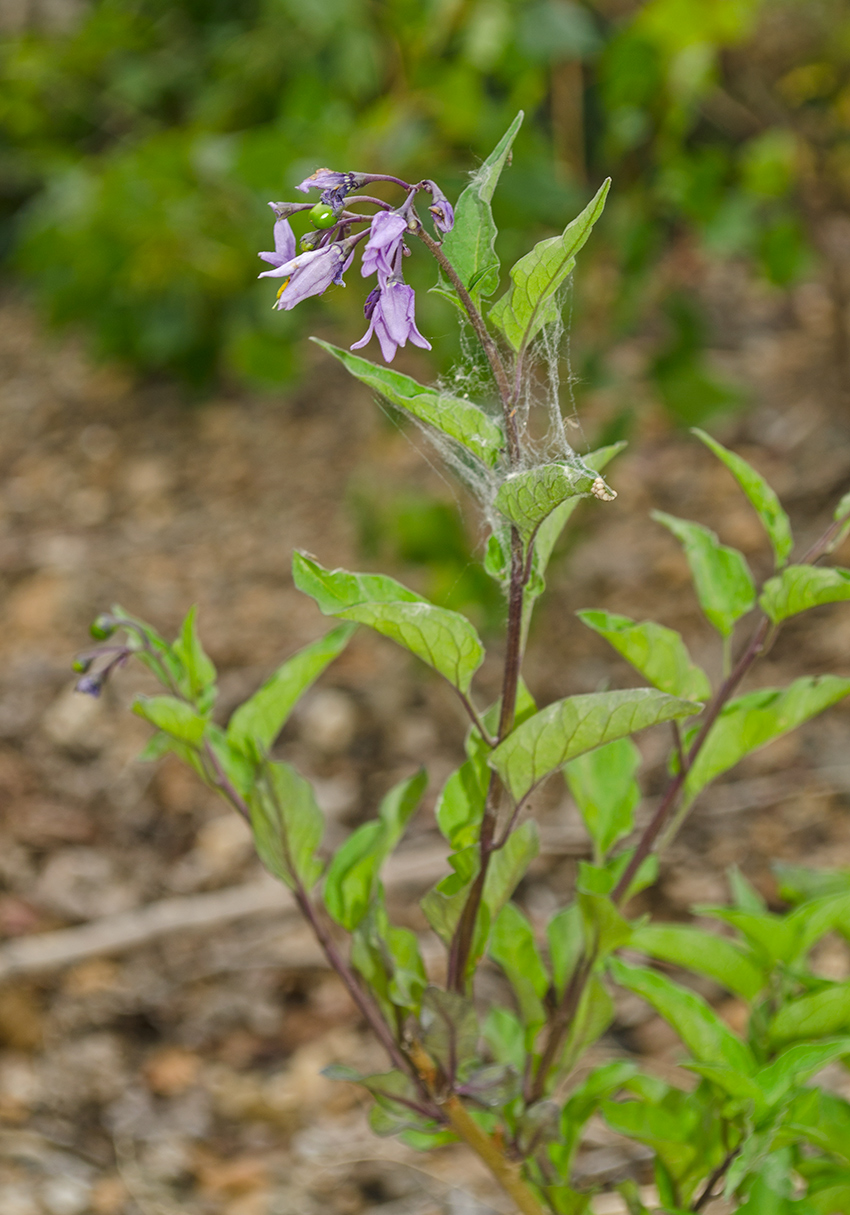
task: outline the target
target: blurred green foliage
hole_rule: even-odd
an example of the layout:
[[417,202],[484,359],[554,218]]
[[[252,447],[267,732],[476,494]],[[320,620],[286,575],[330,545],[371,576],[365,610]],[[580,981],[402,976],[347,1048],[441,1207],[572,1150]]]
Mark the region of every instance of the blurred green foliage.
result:
[[[291,197],[294,184],[320,165],[435,177],[452,196],[467,171],[496,141],[520,107],[528,115],[495,205],[507,262],[545,229],[560,229],[605,173],[615,176],[613,201],[592,254],[607,276],[608,332],[591,333],[583,349],[588,367],[603,367],[606,343],[632,332],[647,332],[656,351],[649,364],[662,400],[683,420],[697,421],[736,399],[702,365],[702,322],[663,257],[684,242],[710,257],[748,257],[772,284],[786,286],[812,266],[823,215],[847,204],[850,187],[850,0],[324,0],[88,0],[69,29],[8,30],[0,44],[0,204],[5,255],[57,322],[83,322],[100,352],[201,385],[220,374],[275,386],[293,373],[292,339],[329,314],[356,330],[361,293],[337,290],[291,314],[271,313],[272,291],[257,281],[256,250],[270,243],[268,200]],[[441,328],[444,304],[431,295],[420,302],[421,320]],[[433,272],[422,262],[410,272],[415,286],[429,286]],[[584,316],[580,283],[575,316]]]

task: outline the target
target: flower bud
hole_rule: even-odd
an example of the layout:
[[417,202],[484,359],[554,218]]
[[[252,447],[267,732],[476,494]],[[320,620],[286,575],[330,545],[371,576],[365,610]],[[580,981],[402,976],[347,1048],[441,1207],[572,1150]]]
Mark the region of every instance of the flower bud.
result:
[[110,616],[106,615],[99,615],[90,626],[90,633],[93,638],[97,640],[105,640],[112,636],[116,630],[118,626]]
[[333,207],[323,202],[319,202],[309,211],[309,216],[314,226],[318,229],[327,229],[331,227],[335,224],[337,219]]
[[307,252],[316,248],[321,237],[321,233],[317,231],[308,232],[302,235],[299,241],[299,247],[302,252]]

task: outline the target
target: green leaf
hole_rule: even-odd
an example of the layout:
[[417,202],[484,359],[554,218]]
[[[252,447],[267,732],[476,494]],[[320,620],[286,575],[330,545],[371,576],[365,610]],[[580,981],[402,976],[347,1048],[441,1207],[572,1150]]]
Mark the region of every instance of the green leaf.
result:
[[778,882],[778,890],[781,898],[789,902],[803,902],[824,896],[850,893],[850,869],[820,870],[778,861],[773,866]]
[[[454,209],[454,224],[452,229],[443,239],[441,248],[476,303],[480,296],[488,296],[498,289],[500,262],[495,250],[497,231],[490,204],[502,171],[509,159],[512,145],[524,118],[521,110],[494,150],[475,173],[470,183],[461,194]],[[453,288],[441,278],[440,283],[433,290],[457,302],[457,296]]]
[[613,958],[610,963],[611,973],[617,983],[638,995],[652,1005],[663,1019],[674,1029],[698,1062],[725,1065],[751,1075],[755,1070],[755,1064],[748,1046],[731,1032],[702,997],[674,982],[662,974],[643,967],[634,967]]
[[[540,587],[533,592],[535,597],[542,591],[544,576],[553,550],[564,527],[581,500],[581,497],[572,497],[565,500],[553,509],[539,525],[535,538],[532,566],[532,585]],[[592,451],[581,457],[583,463],[596,472],[601,472],[627,445],[626,441],[620,441]]]
[[430,925],[444,943],[450,945],[464,907],[470,887],[478,872],[480,865],[479,849],[475,846],[470,846],[448,856],[448,862],[454,871],[442,879],[420,900],[420,905]]
[[265,756],[284,725],[297,701],[325,669],[342,651],[355,631],[355,625],[343,625],[332,630],[323,637],[299,651],[285,662],[256,693],[235,710],[228,724],[227,737],[229,743],[256,761]]
[[732,907],[715,907],[699,905],[695,909],[698,914],[711,916],[735,927],[745,938],[765,970],[771,971],[779,961],[791,964],[799,952],[800,946],[799,933],[788,917],[780,917],[767,912],[751,913]]
[[454,850],[460,850],[477,842],[485,806],[489,772],[487,768],[473,758],[466,762],[449,777],[438,798],[435,808],[435,814],[439,828]]
[[593,973],[585,985],[563,1049],[559,1065],[562,1072],[570,1072],[578,1060],[591,1045],[609,1028],[615,1017],[615,1008],[613,1000],[606,987],[598,976]]
[[593,496],[605,501],[613,500],[616,496],[595,470],[588,466],[578,457],[573,457],[571,462],[546,464],[508,475],[501,485],[494,501],[495,508],[517,527],[526,545],[534,535],[538,527],[556,508],[569,499],[582,496]]
[[677,924],[657,924],[636,927],[630,942],[630,948],[713,979],[731,991],[749,1000],[753,1000],[765,984],[765,977],[759,966],[740,948],[727,939],[689,926]]
[[786,1050],[771,1064],[759,1070],[755,1078],[762,1090],[766,1101],[771,1104],[781,1100],[791,1088],[803,1083],[834,1060],[850,1056],[850,1037],[819,1043],[801,1043]]
[[746,755],[788,732],[843,698],[850,692],[850,680],[827,675],[816,677],[801,677],[785,689],[762,689],[731,701],[723,709],[711,729],[688,774],[684,787],[686,799],[692,800],[701,789],[718,775],[732,767]]
[[785,565],[794,543],[788,516],[782,507],[776,494],[761,475],[743,458],[724,447],[700,428],[692,428],[692,432],[724,463],[734,477],[759,516],[772,545],[777,570]]
[[514,903],[508,902],[495,919],[489,950],[491,956],[506,974],[516,995],[523,1023],[532,1033],[546,1022],[547,1013],[542,1001],[549,987],[549,976],[538,952],[532,927],[528,919]]
[[180,691],[189,699],[195,703],[200,713],[207,713],[215,702],[216,691],[215,687],[216,669],[204,651],[197,633],[197,607],[195,604],[189,611],[183,623],[179,634],[172,647],[172,651],[182,665],[183,675],[179,683]]
[[421,385],[410,377],[386,367],[380,366],[313,336],[313,341],[338,359],[352,375],[381,395],[394,406],[450,438],[489,467],[494,467],[506,442],[501,428],[489,415],[465,398],[453,396],[443,391]]
[[842,526],[837,531],[825,551],[831,553],[842,544],[850,530],[850,492],[844,494],[835,509],[833,518],[835,522],[841,522]]
[[580,695],[558,701],[537,713],[519,726],[491,753],[490,761],[516,800],[522,799],[538,783],[562,764],[589,750],[657,723],[690,716],[699,711],[699,706],[652,689],[642,688]]
[[525,1065],[526,1056],[524,1027],[516,1014],[499,1004],[491,1004],[484,1020],[482,1028],[482,1036],[496,1060],[501,1063],[511,1065],[520,1073]]
[[850,1031],[850,983],[836,983],[818,991],[787,1002],[780,1008],[769,1027],[769,1039],[774,1046],[798,1040],[826,1037]]
[[293,577],[297,588],[315,599],[323,613],[366,624],[400,644],[441,674],[465,695],[469,692],[472,677],[484,658],[483,646],[473,625],[460,613],[432,605],[391,578],[379,575],[355,574],[340,569],[327,570],[305,554],[297,552],[293,553]]
[[598,1066],[589,1073],[578,1087],[573,1089],[563,1108],[561,1119],[561,1143],[549,1149],[552,1160],[562,1176],[568,1176],[573,1156],[578,1146],[582,1131],[587,1122],[596,1111],[601,1102],[616,1092],[637,1073],[637,1066],[633,1063],[619,1060]]
[[427,602],[424,598],[389,576],[381,575],[352,573],[341,569],[328,570],[307,554],[296,550],[293,554],[292,572],[295,584],[299,590],[315,599],[324,615],[338,615],[353,606],[366,603],[373,604],[385,604],[403,602],[418,604]]
[[584,935],[581,911],[577,903],[573,903],[558,911],[550,920],[546,928],[555,990],[560,998],[581,955],[584,942]]
[[367,912],[353,933],[351,945],[351,961],[381,1005],[388,1019],[393,1023],[397,1018],[397,1010],[407,1013],[418,1014],[427,979],[416,936],[411,930],[393,926],[389,921],[384,903],[382,890],[378,887]]
[[401,782],[388,792],[380,804],[378,819],[364,824],[354,831],[336,853],[326,875],[324,899],[329,914],[343,927],[350,931],[357,927],[365,915],[373,899],[381,867],[398,843],[410,818],[419,806],[427,784],[427,772],[422,768],[415,775]]
[[539,840],[536,822],[529,818],[509,836],[503,847],[492,853],[481,900],[489,910],[491,919],[495,919],[522,879],[531,863],[539,853]]
[[164,732],[194,747],[200,746],[207,724],[207,719],[199,714],[187,703],[171,696],[158,696],[152,697],[138,696],[133,705],[133,712],[142,717]]
[[557,292],[574,268],[576,255],[586,242],[596,221],[602,212],[611,182],[609,177],[603,184],[593,199],[575,220],[569,223],[562,234],[540,242],[513,266],[510,273],[511,285],[490,311],[490,320],[504,335],[515,352],[525,348],[542,328],[558,316]]
[[640,753],[629,737],[619,739],[586,753],[564,766],[566,780],[593,842],[596,859],[600,862],[615,844],[632,830],[635,809],[640,801],[640,790],[635,780],[635,774],[641,763]]
[[460,1094],[473,1100],[479,1105],[494,1109],[503,1107],[516,1099],[521,1094],[522,1082],[518,1070],[510,1065],[490,1064],[479,1068],[472,1072],[458,1089]]
[[678,632],[650,621],[636,623],[628,617],[600,610],[585,610],[575,613],[582,622],[601,636],[654,686],[669,694],[691,700],[706,701],[711,695],[710,681],[704,671],[693,662],[683,640]]
[[835,567],[829,568],[807,565],[792,565],[765,583],[758,603],[774,623],[778,623],[796,614],[820,605],[850,599],[850,570]]
[[614,872],[580,861],[578,878],[576,883],[577,899],[583,922],[583,938],[588,944],[588,954],[602,959],[614,950],[629,943],[632,935],[632,926],[622,915],[609,896],[614,883]]
[[276,762],[264,766],[264,780],[256,785],[249,799],[251,823],[258,855],[268,870],[293,890],[301,886],[309,893],[321,874],[323,866],[317,855],[323,832],[323,820],[311,785],[288,764]]
[[430,985],[424,992],[419,1020],[422,1031],[422,1043],[426,1051],[439,1066],[447,1079],[451,1082],[468,1074],[478,1061],[477,1050],[480,1030],[473,1002],[465,996]]
[[722,545],[714,532],[700,524],[679,519],[657,510],[652,512],[652,517],[670,530],[682,543],[691,571],[700,605],[709,622],[725,637],[730,635],[737,620],[751,610],[755,603],[755,586],[745,559],[739,551]]

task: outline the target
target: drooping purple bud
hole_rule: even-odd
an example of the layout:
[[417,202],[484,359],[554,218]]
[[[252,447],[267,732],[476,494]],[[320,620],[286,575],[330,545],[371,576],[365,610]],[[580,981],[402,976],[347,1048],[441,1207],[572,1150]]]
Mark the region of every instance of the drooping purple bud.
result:
[[452,205],[433,180],[425,179],[419,184],[431,194],[432,200],[429,210],[433,218],[434,225],[437,230],[444,234],[448,233],[452,229],[454,221],[454,213]]
[[85,674],[75,683],[75,691],[92,696],[96,698],[100,696],[103,686],[103,680],[102,676]]
[[309,202],[301,203],[283,201],[277,202],[269,202],[268,205],[275,213],[278,218],[283,219],[288,218],[292,215],[310,209],[313,204]]

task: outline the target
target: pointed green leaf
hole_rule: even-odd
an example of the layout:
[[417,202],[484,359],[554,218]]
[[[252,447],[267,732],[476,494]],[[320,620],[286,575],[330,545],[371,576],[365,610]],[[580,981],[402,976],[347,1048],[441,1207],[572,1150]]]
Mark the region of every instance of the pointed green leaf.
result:
[[761,689],[729,702],[718,716],[689,772],[684,786],[686,799],[692,800],[701,789],[717,776],[735,765],[740,759],[786,733],[840,700],[850,692],[850,680],[829,675],[816,677],[801,677],[785,689]]
[[378,884],[368,910],[353,932],[351,943],[351,962],[376,998],[390,1021],[396,1021],[398,1008],[405,1014],[418,1012],[427,979],[416,936],[411,930],[393,926],[388,918],[381,888]]
[[765,583],[758,603],[775,624],[797,614],[822,604],[850,600],[850,570],[835,567],[831,568],[803,565],[791,565]]
[[249,800],[251,823],[258,855],[268,870],[293,890],[301,886],[309,892],[321,874],[323,866],[317,854],[322,838],[324,822],[311,785],[288,764],[276,762],[264,766],[265,780],[256,784]]
[[495,918],[513,894],[531,863],[539,853],[539,840],[536,822],[532,819],[528,819],[510,835],[502,848],[492,853],[483,892],[482,901],[489,911],[491,919]]
[[452,439],[490,468],[495,465],[505,444],[503,432],[497,423],[480,408],[465,398],[453,396],[441,390],[424,386],[402,373],[373,363],[315,337],[311,339],[339,360],[353,376],[381,395],[393,405]]
[[173,653],[182,665],[183,673],[179,683],[180,692],[193,702],[202,714],[210,710],[215,700],[216,692],[215,686],[216,672],[215,667],[204,651],[197,633],[197,605],[191,608],[183,622],[180,632],[172,647]]
[[[525,115],[520,111],[505,134],[491,154],[474,174],[471,182],[461,194],[454,209],[454,224],[452,229],[443,239],[441,248],[476,303],[481,296],[489,296],[498,288],[500,263],[494,247],[497,232],[490,205],[502,171],[509,159],[512,145]],[[440,282],[433,290],[457,302],[457,296],[453,288],[441,277]]]
[[[577,496],[566,499],[552,510],[540,524],[535,535],[532,569],[532,577],[527,593],[535,598],[543,591],[546,570],[556,543],[562,531],[581,499]],[[584,464],[599,474],[628,445],[624,440],[592,451],[581,457]]]
[[469,693],[472,677],[484,658],[483,646],[473,625],[460,613],[432,605],[391,578],[378,575],[355,574],[342,570],[327,570],[305,554],[297,552],[293,554],[293,575],[296,587],[315,598],[322,612],[368,625],[403,646],[436,670],[464,694]]
[[583,991],[559,1063],[560,1069],[564,1072],[570,1071],[581,1056],[609,1027],[614,1020],[615,1008],[613,1000],[607,988],[597,974],[592,974]]
[[435,813],[440,831],[455,850],[460,850],[477,842],[485,806],[489,772],[487,768],[474,760],[468,760],[449,777],[438,798],[435,808]]
[[576,613],[581,621],[603,637],[654,686],[669,694],[697,701],[705,701],[711,696],[711,685],[705,672],[693,662],[683,640],[678,632],[650,621],[636,623],[628,617],[600,610],[584,610]]
[[296,550],[293,554],[292,570],[294,583],[299,590],[315,599],[321,611],[327,615],[337,615],[355,605],[366,603],[381,604],[400,602],[421,603],[427,602],[424,598],[391,577],[380,575],[353,573],[342,569],[328,570],[307,554]]
[[439,1066],[450,1082],[469,1073],[477,1062],[477,1050],[480,1030],[473,1002],[465,996],[430,985],[424,992],[419,1020],[422,1030],[422,1043],[426,1051]]
[[251,758],[259,759],[266,755],[288,718],[297,701],[325,669],[342,651],[355,631],[355,625],[342,625],[305,647],[283,663],[255,694],[236,709],[228,724],[227,737],[229,743]]
[[595,470],[588,466],[578,457],[574,457],[572,462],[547,464],[508,475],[500,487],[495,499],[496,509],[517,526],[526,545],[541,523],[565,500],[581,496],[593,496],[605,501],[613,500],[616,496]]
[[477,875],[480,865],[479,848],[471,846],[449,855],[448,862],[454,871],[440,880],[420,901],[420,905],[431,927],[446,945],[450,945],[468,896],[469,888]]
[[701,707],[653,689],[643,688],[574,696],[557,702],[542,710],[517,727],[491,754],[489,761],[518,801],[551,772],[569,760],[604,743],[632,734],[653,724],[693,715]]
[[200,745],[207,725],[207,719],[199,714],[189,705],[183,701],[171,696],[138,696],[133,705],[133,712],[166,733],[184,742],[196,747]]
[[654,924],[635,928],[629,947],[652,957],[707,976],[747,1000],[752,1000],[765,985],[766,979],[761,969],[744,951],[727,939],[683,924]]
[[755,586],[745,559],[739,551],[721,544],[714,532],[700,524],[679,519],[657,510],[652,512],[652,517],[670,530],[682,543],[690,568],[700,606],[710,622],[724,637],[730,635],[737,620],[751,610],[755,603]]
[[632,966],[613,958],[610,965],[612,975],[617,983],[638,995],[652,1005],[663,1019],[674,1029],[698,1062],[726,1065],[750,1075],[755,1071],[755,1064],[748,1046],[733,1034],[702,997],[674,982],[666,976],[646,968]]
[[622,738],[588,752],[567,764],[564,769],[567,783],[593,841],[596,858],[600,862],[615,844],[632,830],[635,809],[640,801],[640,790],[635,780],[635,774],[641,763],[640,753],[630,738]]
[[549,985],[549,976],[538,952],[532,927],[528,919],[514,903],[507,902],[495,920],[489,950],[491,956],[506,974],[516,995],[521,1017],[527,1028],[533,1031],[545,1023],[547,1014],[542,1002]]
[[602,212],[611,182],[609,177],[603,184],[593,199],[575,220],[569,223],[562,234],[540,242],[513,266],[510,273],[511,285],[490,311],[490,320],[502,332],[515,352],[525,348],[543,327],[558,316],[557,293],[574,267],[576,255],[586,242],[596,221]]
[[724,463],[734,477],[759,516],[774,550],[776,569],[785,565],[794,543],[788,516],[782,507],[776,494],[761,475],[742,457],[724,447],[700,428],[692,428],[692,432]]
[[821,990],[787,1002],[780,1008],[769,1027],[769,1040],[775,1046],[799,1040],[827,1037],[850,1032],[850,983],[833,983]]
[[415,775],[401,782],[386,795],[380,804],[378,819],[364,824],[355,830],[336,852],[326,875],[324,899],[328,912],[340,925],[350,931],[357,927],[365,915],[372,901],[381,867],[398,843],[409,819],[419,806],[427,784],[427,773],[422,768]]
[[584,933],[581,912],[577,903],[573,903],[558,911],[550,920],[546,930],[554,983],[557,994],[562,995],[581,955],[584,943]]
[[845,1037],[831,1041],[816,1043],[805,1042],[791,1047],[769,1065],[758,1072],[755,1079],[763,1091],[766,1100],[770,1103],[780,1100],[790,1088],[801,1084],[836,1059],[850,1057],[850,1038]]

